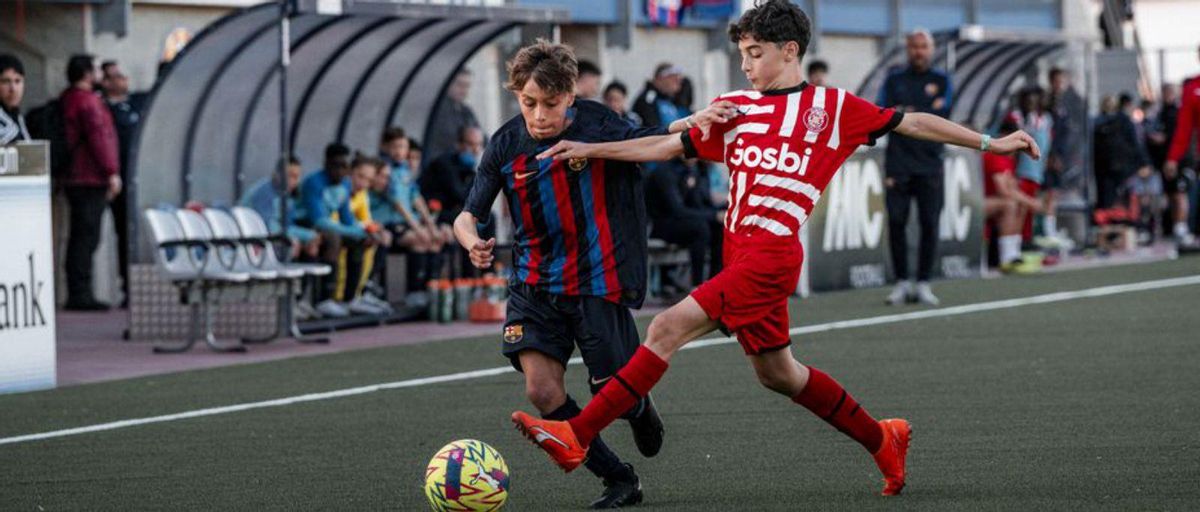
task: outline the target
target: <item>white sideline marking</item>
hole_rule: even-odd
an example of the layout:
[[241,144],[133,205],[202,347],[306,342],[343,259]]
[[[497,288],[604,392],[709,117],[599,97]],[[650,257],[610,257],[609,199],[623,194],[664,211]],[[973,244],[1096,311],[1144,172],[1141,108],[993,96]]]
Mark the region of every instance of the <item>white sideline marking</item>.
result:
[[[269,400],[202,409],[166,415],[132,419],[40,433],[0,438],[0,445],[13,444],[193,418],[360,395],[385,390],[414,387],[494,376],[514,372],[510,365],[458,373],[378,384]],[[964,305],[848,320],[791,328],[789,334],[806,334],[931,318],[951,316],[1031,305],[1105,296],[1134,292],[1200,284],[1200,276],[1182,277],[1100,287]],[[684,350],[734,343],[732,336],[695,341],[685,346]],[[568,364],[575,365],[582,364],[582,358],[571,358]]]

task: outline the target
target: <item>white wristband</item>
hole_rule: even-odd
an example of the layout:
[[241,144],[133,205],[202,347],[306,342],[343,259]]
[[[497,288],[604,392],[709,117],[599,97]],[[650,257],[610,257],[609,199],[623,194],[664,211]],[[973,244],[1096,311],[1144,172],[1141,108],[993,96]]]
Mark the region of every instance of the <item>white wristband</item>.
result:
[[989,148],[992,137],[987,134],[983,134],[981,138],[980,151],[985,153]]

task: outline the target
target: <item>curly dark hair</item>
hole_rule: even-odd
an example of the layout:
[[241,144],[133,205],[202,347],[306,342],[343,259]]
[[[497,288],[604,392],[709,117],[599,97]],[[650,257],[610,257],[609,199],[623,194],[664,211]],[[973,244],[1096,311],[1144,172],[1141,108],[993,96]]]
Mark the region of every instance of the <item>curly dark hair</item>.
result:
[[541,89],[553,95],[573,92],[579,72],[578,63],[572,48],[562,44],[554,44],[544,39],[539,38],[532,44],[521,49],[507,64],[509,78],[505,86],[509,91],[520,92],[531,78]]
[[364,166],[368,166],[377,169],[387,164],[382,159],[360,152],[356,152],[350,166],[353,169]]
[[786,0],[756,0],[754,7],[746,11],[737,22],[730,25],[728,33],[732,42],[736,44],[745,37],[752,37],[758,41],[774,43],[779,46],[792,40],[798,44],[800,57],[805,54],[811,38],[811,22],[807,15],[797,6]]

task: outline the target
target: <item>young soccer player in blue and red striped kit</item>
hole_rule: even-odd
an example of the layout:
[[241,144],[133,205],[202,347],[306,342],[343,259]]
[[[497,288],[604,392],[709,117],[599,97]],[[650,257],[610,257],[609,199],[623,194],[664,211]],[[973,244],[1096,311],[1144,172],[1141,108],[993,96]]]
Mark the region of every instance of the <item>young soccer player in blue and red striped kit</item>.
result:
[[[577,63],[569,47],[540,41],[519,51],[509,64],[508,89],[516,95],[522,112],[495,132],[483,156],[463,211],[455,221],[455,234],[477,267],[488,268],[492,262],[495,239],[481,240],[477,230],[478,219],[486,219],[497,194],[503,189],[515,226],[513,250],[514,269],[501,350],[525,377],[527,396],[545,419],[567,420],[579,413],[579,405],[566,393],[563,381],[565,366],[578,345],[594,391],[598,391],[637,350],[640,339],[629,308],[641,307],[646,287],[646,220],[642,180],[637,164],[607,159],[538,160],[536,156],[564,138],[601,142],[678,132],[732,116],[730,107],[716,106],[662,128],[636,128],[598,102],[574,99]],[[604,480],[605,491],[592,508],[612,508],[639,503],[642,498],[640,479],[596,436],[585,467]],[[662,443],[663,425],[648,394],[628,404],[618,415],[629,419],[639,451],[648,458],[658,453]]]

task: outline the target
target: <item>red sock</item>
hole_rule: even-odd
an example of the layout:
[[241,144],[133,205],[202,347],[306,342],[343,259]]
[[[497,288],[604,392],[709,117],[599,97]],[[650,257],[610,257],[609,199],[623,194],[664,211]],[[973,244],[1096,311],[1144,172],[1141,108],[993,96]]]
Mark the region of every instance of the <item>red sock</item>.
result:
[[635,405],[643,397],[647,394],[668,368],[668,363],[643,345],[639,347],[628,363],[596,394],[579,415],[568,420],[577,438],[584,446],[588,446],[598,433]]
[[841,385],[828,375],[813,367],[809,367],[810,373],[809,379],[804,389],[791,400],[803,406],[863,446],[872,454],[876,453],[882,444],[883,432],[877,421],[869,415]]

